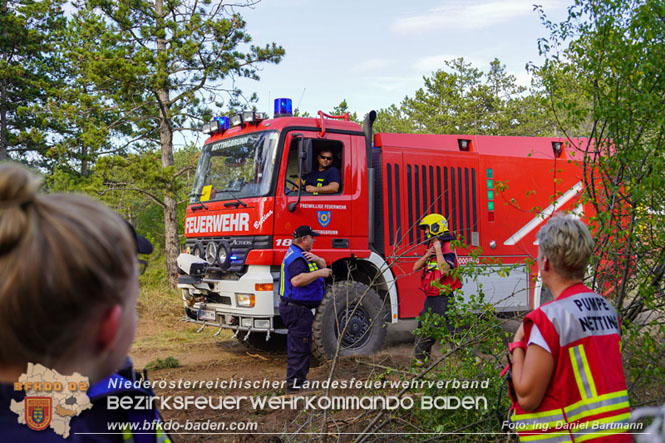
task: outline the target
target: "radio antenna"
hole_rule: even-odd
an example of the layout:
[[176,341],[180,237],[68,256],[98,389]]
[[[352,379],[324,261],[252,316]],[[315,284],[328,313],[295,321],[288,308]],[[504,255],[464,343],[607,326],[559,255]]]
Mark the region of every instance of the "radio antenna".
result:
[[302,93],[299,101],[297,107],[298,110],[300,110],[300,105],[304,96],[305,92],[306,92],[306,88],[303,88],[303,92]]

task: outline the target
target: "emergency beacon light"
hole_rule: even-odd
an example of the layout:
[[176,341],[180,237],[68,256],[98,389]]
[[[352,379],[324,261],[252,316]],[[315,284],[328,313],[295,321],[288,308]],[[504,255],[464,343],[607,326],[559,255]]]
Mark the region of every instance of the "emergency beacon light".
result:
[[292,116],[292,100],[288,98],[278,98],[274,100],[274,118],[283,117],[288,117]]

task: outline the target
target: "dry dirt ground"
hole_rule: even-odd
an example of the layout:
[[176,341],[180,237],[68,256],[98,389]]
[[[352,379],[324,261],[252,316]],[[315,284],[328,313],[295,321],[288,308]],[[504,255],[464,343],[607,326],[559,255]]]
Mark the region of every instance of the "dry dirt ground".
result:
[[[232,337],[232,331],[223,331],[215,338],[216,328],[207,328],[197,333],[198,325],[183,321],[179,304],[174,300],[168,301],[168,312],[161,310],[158,305],[164,306],[166,300],[144,302],[139,303],[139,327],[136,339],[130,353],[138,370],[154,360],[172,357],[178,360],[180,367],[167,369],[154,369],[148,372],[149,380],[170,382],[189,381],[227,381],[232,378],[236,380],[281,382],[285,378],[286,364],[286,351],[269,353],[249,349]],[[178,432],[171,428],[171,435],[174,441],[253,441],[262,442],[319,440],[321,435],[311,434],[323,430],[323,412],[304,414],[300,405],[293,410],[288,407],[255,408],[247,401],[240,400],[240,406],[234,405],[219,410],[206,407],[199,409],[191,405],[186,408],[162,408],[163,419],[172,426],[179,426]],[[386,375],[386,367],[400,368],[407,371],[411,362],[413,343],[411,331],[416,325],[415,320],[389,326],[387,346],[382,353],[367,357],[346,357],[337,362],[334,378],[339,380],[366,379],[371,376],[398,377],[394,374]],[[192,396],[239,398],[246,396],[265,396],[271,398],[288,399],[283,388],[194,388],[161,388],[157,386],[154,390],[159,397]],[[339,429],[335,423],[348,424],[355,430],[362,429],[368,421],[359,410],[335,412],[334,421],[327,417],[327,430]],[[249,422],[256,422],[256,429],[248,433],[192,428],[207,423],[225,423],[219,426],[241,426]],[[310,381],[328,379],[332,364],[313,361],[309,376]],[[370,390],[362,388],[332,391],[331,395],[369,395]],[[340,440],[351,441],[354,436],[342,434]],[[326,393],[316,389],[308,394],[322,396]],[[183,429],[186,425],[193,429]]]

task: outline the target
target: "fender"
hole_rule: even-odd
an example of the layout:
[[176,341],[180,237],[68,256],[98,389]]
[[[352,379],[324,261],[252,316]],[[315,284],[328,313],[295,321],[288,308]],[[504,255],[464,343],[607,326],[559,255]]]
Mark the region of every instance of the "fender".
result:
[[391,323],[398,323],[399,310],[396,286],[394,275],[386,261],[379,255],[372,251],[366,261],[370,262],[381,274],[388,290],[390,301],[391,319]]

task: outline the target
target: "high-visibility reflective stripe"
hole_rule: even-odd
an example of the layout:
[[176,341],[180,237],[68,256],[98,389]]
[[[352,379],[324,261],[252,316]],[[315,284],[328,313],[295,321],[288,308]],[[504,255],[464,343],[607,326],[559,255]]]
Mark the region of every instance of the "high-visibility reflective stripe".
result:
[[122,435],[123,441],[127,442],[128,443],[133,443],[134,441],[133,435],[130,429],[128,424],[126,424],[122,429]]
[[[590,423],[590,426],[586,429],[582,430],[578,430],[573,434],[576,442],[581,442],[592,439],[599,438],[603,435],[612,435],[627,432],[629,424],[630,413],[626,413],[618,416],[610,417],[591,421],[585,423]],[[602,424],[616,424],[617,428],[615,429],[612,427],[608,429],[601,428],[596,424]],[[597,429],[593,429],[594,425],[596,425]]]
[[578,388],[581,395],[582,399],[589,399],[597,396],[595,385],[584,349],[582,345],[578,345],[569,349],[570,358]]
[[573,441],[572,437],[568,431],[563,432],[549,433],[534,435],[523,435],[518,431],[520,441],[525,442],[540,442],[540,441],[548,443],[571,442]]
[[171,439],[165,434],[164,434],[162,429],[161,428],[161,424],[157,424],[156,439],[156,443],[172,443]]
[[586,376],[591,392],[591,397],[596,397],[598,396],[590,366],[583,346],[579,344],[579,351],[584,367],[584,372]]
[[527,420],[525,421],[519,421],[519,430],[524,432],[537,431],[542,431],[546,429],[560,429],[565,426],[565,420],[560,420],[548,422],[543,422],[532,420]]
[[[284,263],[282,263],[280,270],[280,287],[279,292],[280,296],[284,296],[285,280]],[[308,263],[308,268],[310,272],[313,272],[319,269],[316,263]]]
[[[156,429],[155,436],[155,443],[172,443],[172,440],[165,434],[161,428],[161,424],[158,424]],[[123,441],[129,443],[134,443],[135,439],[133,438],[133,434],[129,428],[129,425],[125,425],[122,432]]]
[[280,296],[283,296],[284,294],[285,283],[284,278],[285,274],[284,269],[284,264],[282,263],[280,271],[280,288],[279,292]]
[[[521,435],[521,431],[528,431],[548,429],[553,429],[558,423],[561,427],[564,422],[564,416],[560,409],[555,410],[545,411],[535,413],[523,414],[519,415],[514,412],[511,418],[511,421],[517,424],[516,428],[520,434],[520,440],[524,439]],[[534,440],[534,441],[547,438],[551,438],[551,436],[557,436],[557,433],[548,433],[541,436],[541,434],[529,436],[529,440]],[[553,442],[566,441],[570,441],[569,437],[568,440],[546,440]]]
[[[318,178],[317,180],[316,187],[323,187],[323,183],[324,179],[322,178]],[[313,195],[318,195],[318,192],[313,192]]]
[[[559,409],[534,413],[518,415],[514,413],[511,419],[514,423],[518,424],[517,429],[521,441],[542,441],[549,442],[572,441],[570,437],[564,436],[559,430],[567,423],[571,423],[571,431],[579,430],[580,426],[587,426],[589,430],[582,430],[576,434],[584,435],[584,441],[595,437],[585,435],[594,431],[589,428],[595,423],[621,423],[627,420],[631,414],[628,413],[586,421],[577,421],[583,418],[623,409],[629,407],[627,390],[606,394],[593,398],[580,401],[565,408],[566,420]],[[596,433],[602,432],[608,434],[625,432],[624,428],[606,430],[596,429]],[[522,435],[531,431],[539,431],[549,429],[555,431],[528,435]],[[580,441],[576,436],[575,441]]]
[[591,415],[600,414],[629,407],[627,390],[602,395],[592,399],[582,400],[574,404],[567,406],[564,410],[569,421],[572,422]]
[[[540,422],[544,423],[546,422],[564,420],[564,415],[560,409],[553,410],[539,412],[524,414],[519,414],[513,413],[512,420],[515,421],[520,420],[518,421],[530,420],[536,422]],[[531,420],[536,419],[538,420]]]
[[541,430],[545,428],[550,429],[554,428],[557,424],[561,427],[565,422],[565,418],[563,413],[560,409],[545,411],[536,413],[524,414],[518,415],[514,413],[510,420],[519,424],[519,429],[527,431],[536,430]]

